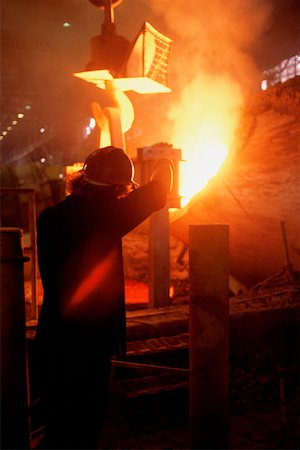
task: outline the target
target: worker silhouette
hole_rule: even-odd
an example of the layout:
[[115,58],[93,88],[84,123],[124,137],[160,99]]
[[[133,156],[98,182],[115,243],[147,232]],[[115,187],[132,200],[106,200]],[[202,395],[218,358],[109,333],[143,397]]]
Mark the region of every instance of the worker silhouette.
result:
[[38,350],[45,429],[45,449],[97,449],[108,400],[111,357],[124,358],[126,333],[122,237],[147,218],[151,213],[164,207],[172,183],[173,173],[172,162],[166,158],[159,159],[156,163],[151,181],[138,189],[133,177],[134,171],[132,162],[122,149],[110,146],[94,151],[87,159],[82,169],[71,182],[71,193],[61,202],[42,211],[37,220],[37,238],[39,267],[44,290],[44,296],[36,336],[36,345]]

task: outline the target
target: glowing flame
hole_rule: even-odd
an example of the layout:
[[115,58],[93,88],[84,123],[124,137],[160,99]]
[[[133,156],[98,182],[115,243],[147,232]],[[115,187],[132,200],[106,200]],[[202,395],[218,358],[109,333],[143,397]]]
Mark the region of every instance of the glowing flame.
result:
[[180,173],[179,190],[182,197],[181,205],[183,206],[206,185],[209,180],[219,171],[227,156],[233,141],[238,122],[240,107],[242,103],[242,97],[239,86],[227,78],[211,77],[201,74],[184,88],[180,100],[172,108],[168,114],[173,123],[173,141],[175,146],[182,149],[183,162],[180,167]]
[[195,139],[191,139],[191,141],[186,143],[185,146],[189,150],[183,153],[188,153],[190,159],[181,163],[180,180],[180,195],[182,196],[181,205],[185,206],[193,196],[203,188],[207,183],[219,170],[226,158],[227,154],[227,148],[225,144],[216,140],[214,142],[212,139],[208,142],[204,142],[199,139],[199,143],[195,142]]
[[165,21],[167,33],[171,35],[174,42],[171,58],[170,85],[173,92],[167,116],[173,122],[167,141],[171,142],[174,147],[183,149],[183,159],[188,162],[181,164],[182,172],[180,193],[185,196],[185,204],[193,194],[200,191],[207,182],[219,169],[224,159],[227,148],[228,154],[235,150],[232,145],[235,139],[240,114],[246,98],[253,93],[253,88],[262,77],[251,55],[252,51],[259,43],[258,39],[269,29],[272,12],[272,2],[267,0],[255,1],[234,0],[226,2],[222,0],[213,0],[209,1],[193,0],[186,2],[182,0],[149,0],[152,10]]

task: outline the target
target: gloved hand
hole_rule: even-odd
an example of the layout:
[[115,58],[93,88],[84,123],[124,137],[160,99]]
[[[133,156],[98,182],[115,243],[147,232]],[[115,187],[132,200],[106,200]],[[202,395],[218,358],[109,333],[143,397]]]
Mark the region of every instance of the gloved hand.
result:
[[156,160],[151,178],[151,180],[154,180],[159,182],[163,184],[168,194],[171,191],[173,183],[173,179],[174,165],[171,159],[166,157],[159,158],[161,159]]

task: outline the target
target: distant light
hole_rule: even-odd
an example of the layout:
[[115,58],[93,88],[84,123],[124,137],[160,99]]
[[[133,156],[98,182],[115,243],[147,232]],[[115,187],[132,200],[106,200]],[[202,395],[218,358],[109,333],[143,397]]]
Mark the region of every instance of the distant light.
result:
[[71,27],[71,24],[68,22],[64,22],[63,25],[64,29],[65,28]]
[[24,114],[22,113],[18,113],[17,117],[21,119],[22,118],[24,117]]
[[15,125],[19,122],[17,120],[13,120],[12,123],[12,125]]
[[27,110],[31,109],[31,105],[27,104],[26,106],[25,104],[25,110]]
[[261,89],[265,91],[266,89],[267,91],[268,85],[267,80],[262,80],[261,85]]
[[46,158],[45,157],[41,157],[40,161],[41,163],[45,163],[46,162]]
[[86,128],[85,126],[85,135],[88,136],[91,134],[91,129],[88,125]]
[[43,127],[40,128],[40,133],[45,133],[46,129]]
[[96,121],[94,117],[91,117],[89,124],[89,127],[92,129],[94,129],[96,125]]
[[13,129],[11,128],[13,127],[9,126],[7,127],[7,131],[9,131]]
[[8,134],[7,131],[3,131],[2,134],[4,136]]
[[63,179],[64,178],[64,174],[62,173],[59,174],[59,179]]
[[4,137],[1,135],[0,136],[0,141],[3,140]]

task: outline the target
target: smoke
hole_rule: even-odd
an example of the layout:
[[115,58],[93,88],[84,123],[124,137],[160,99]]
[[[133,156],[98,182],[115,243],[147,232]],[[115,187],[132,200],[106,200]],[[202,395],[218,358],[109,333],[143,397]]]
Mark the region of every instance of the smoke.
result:
[[187,80],[195,79],[200,71],[209,75],[220,74],[226,74],[246,89],[250,87],[257,76],[255,65],[249,54],[256,41],[266,29],[271,17],[271,5],[268,0],[159,0],[151,0],[153,11],[158,15],[163,17],[174,41],[174,54],[173,69],[176,74],[176,78],[181,84],[185,84]]
[[[184,158],[191,162],[194,167],[204,164],[208,165],[207,160],[203,155],[207,152],[212,152],[219,146],[225,145],[228,150],[233,140],[234,133],[237,127],[241,109],[248,94],[254,90],[254,86],[259,86],[260,74],[251,56],[251,51],[257,40],[269,25],[271,16],[271,4],[265,0],[151,0],[152,11],[164,19],[169,35],[174,40],[170,62],[170,84],[173,92],[167,115],[172,124],[172,143],[183,148]],[[187,172],[187,178],[191,179],[191,165]]]

